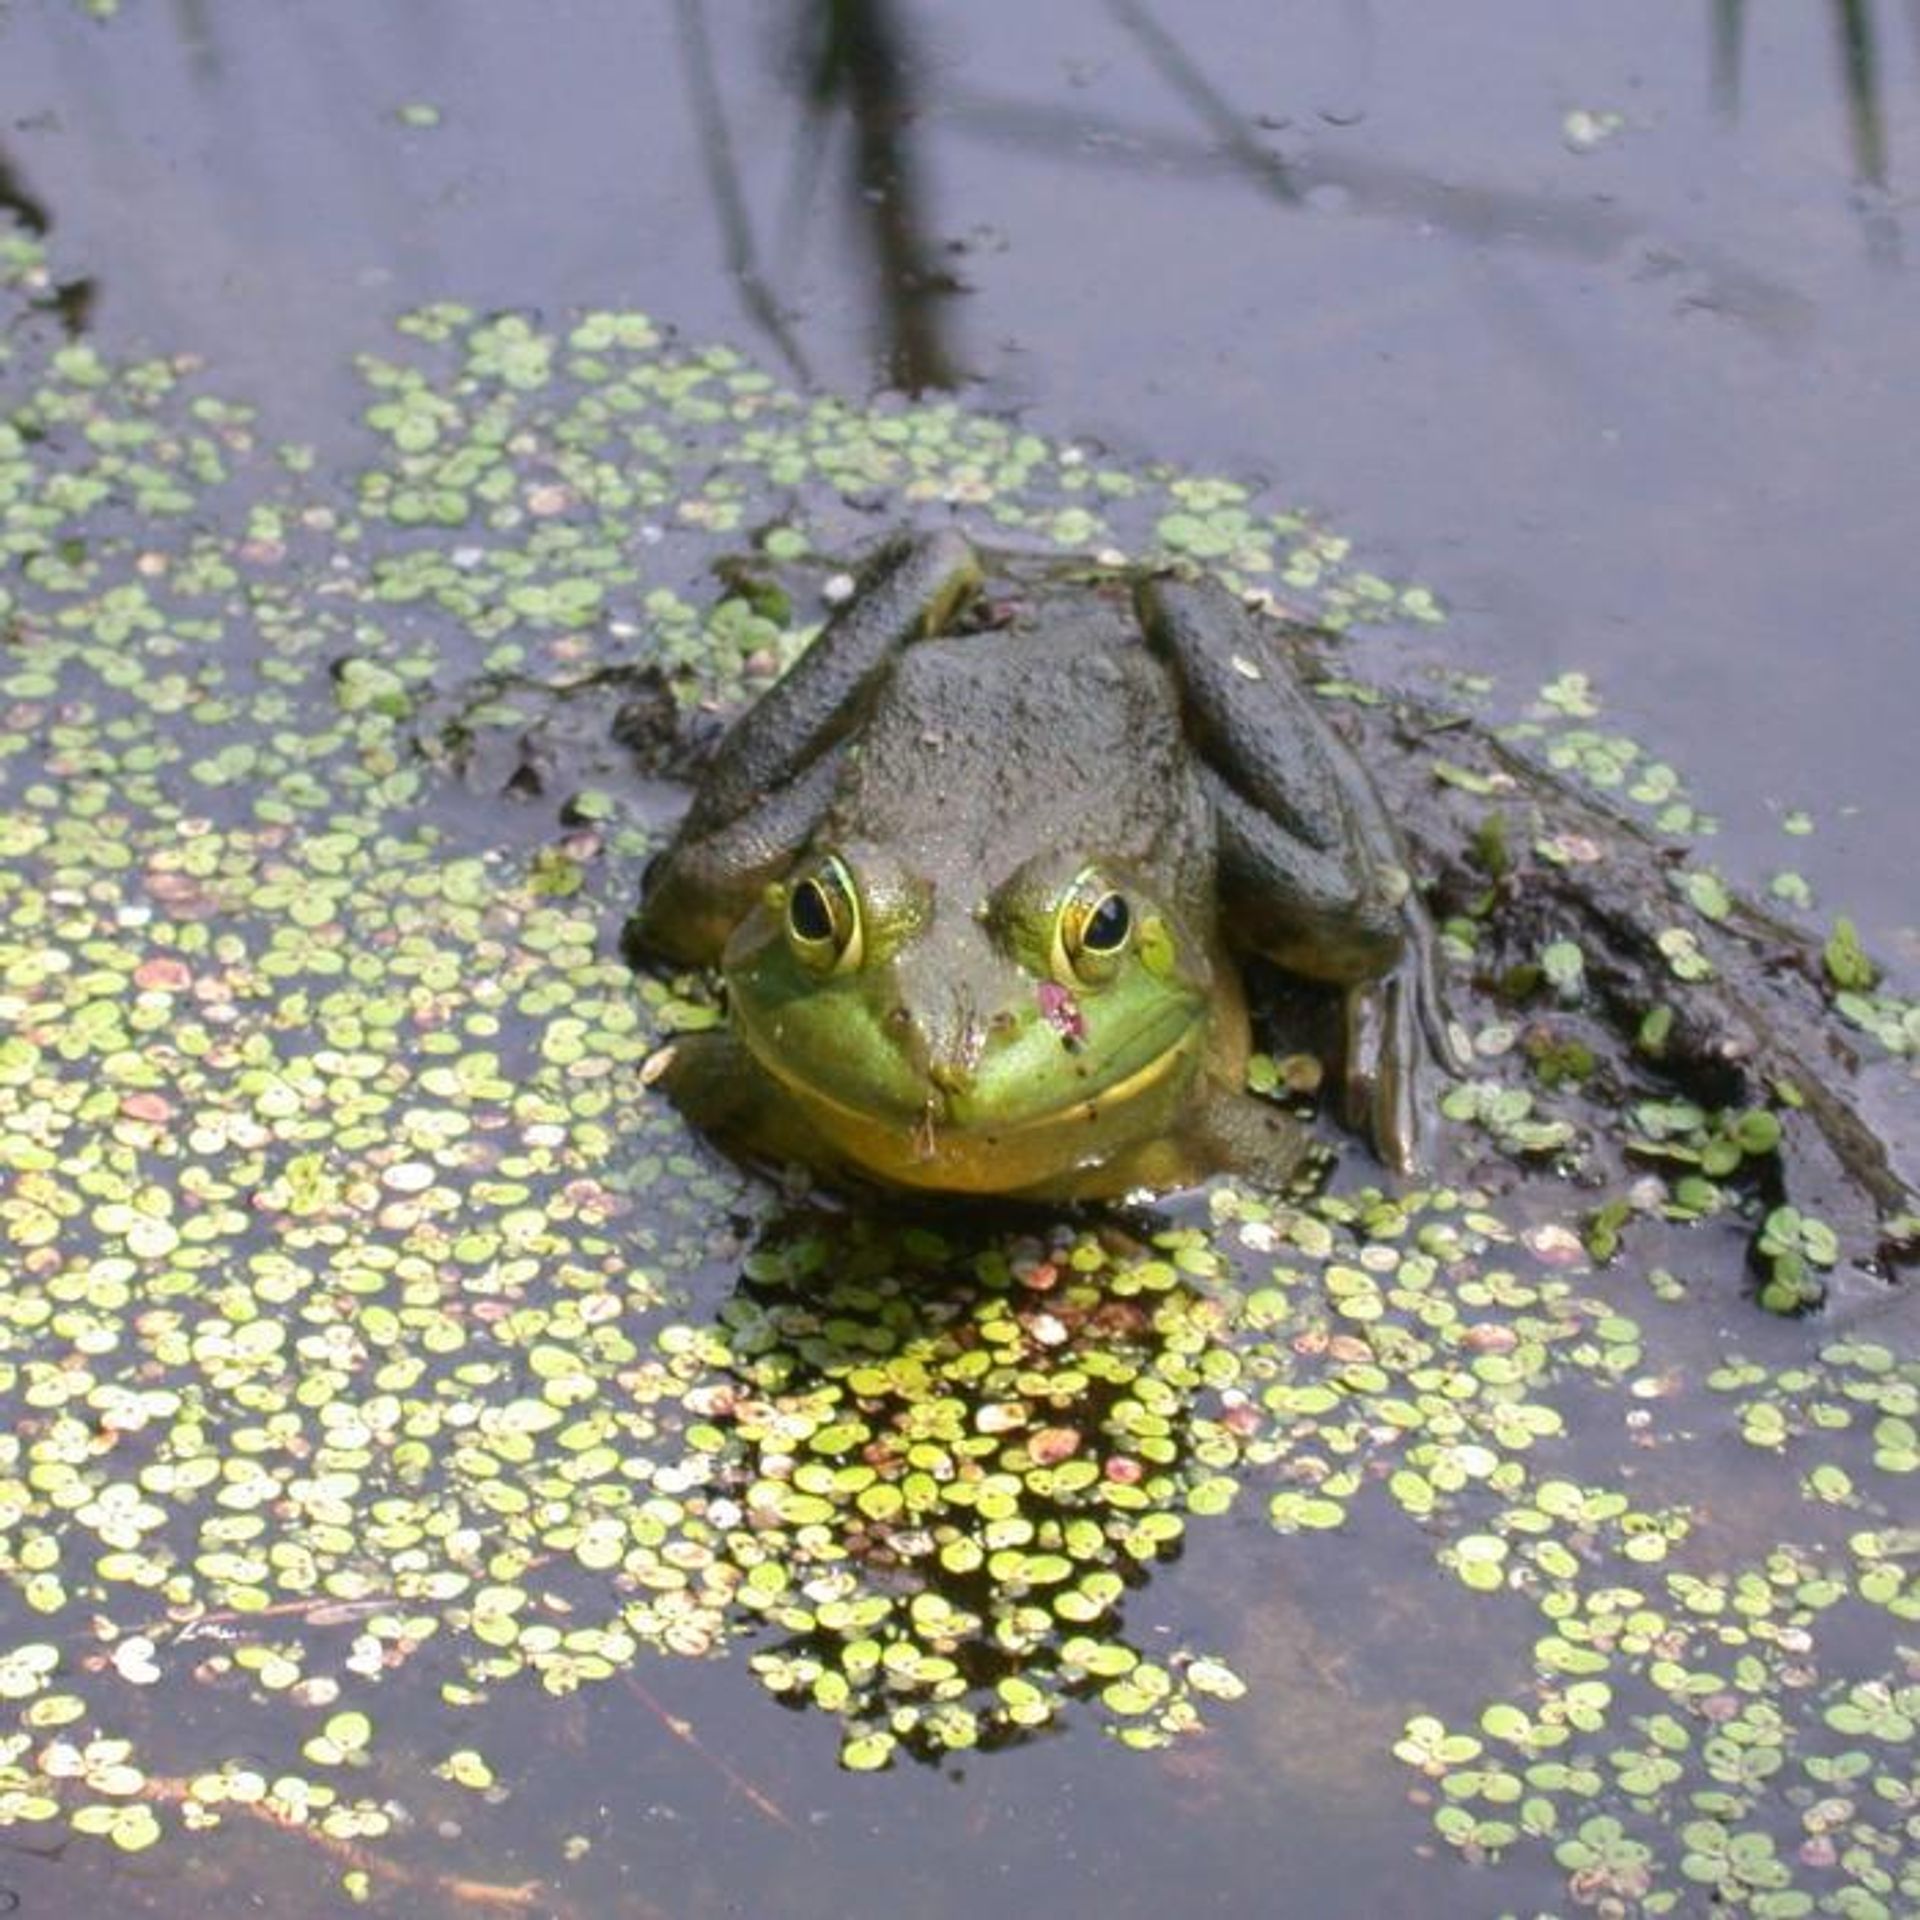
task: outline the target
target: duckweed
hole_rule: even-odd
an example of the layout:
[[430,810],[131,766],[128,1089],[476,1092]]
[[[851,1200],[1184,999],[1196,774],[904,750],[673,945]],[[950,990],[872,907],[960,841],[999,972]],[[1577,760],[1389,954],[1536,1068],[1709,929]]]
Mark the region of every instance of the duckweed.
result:
[[[1629,1301],[1566,1220],[1700,1217],[1745,1204],[1781,1138],[1772,1115],[1643,1102],[1621,1124],[1661,1193],[1572,1193],[1580,1131],[1526,1085],[1517,1029],[1491,1021],[1448,1113],[1491,1143],[1481,1182],[1281,1205],[1223,1187],[1186,1215],[1022,1229],[789,1211],[684,1135],[643,1071],[666,1034],[715,1017],[699,981],[633,981],[614,945],[659,820],[620,758],[557,746],[471,805],[429,714],[465,687],[467,742],[527,737],[607,668],[657,671],[688,701],[734,701],[805,643],[783,597],[702,588],[703,569],[758,527],[768,564],[802,570],[877,530],[865,502],[1063,545],[1192,554],[1330,622],[1437,619],[1431,594],[1352,569],[1345,541],[1235,482],[1119,467],[948,405],[871,413],[787,393],[734,352],[673,345],[641,315],[589,313],[560,328],[435,306],[362,361],[373,456],[339,492],[175,359],[113,364],[36,313],[48,274],[34,243],[0,244],[9,325],[0,449],[0,1175],[9,1284],[0,1297],[0,1571],[18,1604],[0,1656],[0,1819],[40,1845],[69,1830],[127,1852],[245,1816],[351,1843],[359,1898],[397,1812],[368,1782],[405,1727],[443,1781],[491,1797],[514,1790],[516,1757],[484,1743],[491,1703],[572,1694],[652,1660],[738,1653],[772,1695],[833,1719],[851,1772],[1008,1744],[1075,1720],[1150,1750],[1263,1706],[1226,1647],[1181,1632],[1166,1563],[1203,1583],[1218,1528],[1255,1518],[1307,1556],[1392,1529],[1421,1608],[1486,1607],[1515,1622],[1503,1696],[1455,1711],[1456,1674],[1408,1678],[1395,1754],[1418,1778],[1438,1837],[1478,1861],[1521,1850],[1554,1862],[1574,1900],[1895,1913],[1918,1902],[1913,1474],[1920,1465],[1920,1368],[1870,1339],[1784,1342],[1698,1370],[1688,1284]],[[1597,727],[1592,685],[1569,675],[1526,724],[1555,761],[1691,833],[1704,823],[1670,770]],[[1901,1038],[1915,1016],[1836,936],[1827,961],[1838,1017]],[[1823,1222],[1777,1205],[1758,1224],[1773,1283],[1793,1289],[1836,1257]],[[1779,1462],[1772,1498],[1704,1497],[1720,1449]],[[1580,949],[1550,942],[1539,973],[1566,1005],[1587,992]],[[1724,885],[1703,868],[1678,885],[1674,913],[1724,914]],[[1681,918],[1667,950],[1680,991],[1702,958]],[[177,1706],[209,1686],[227,1705],[216,1732]]]

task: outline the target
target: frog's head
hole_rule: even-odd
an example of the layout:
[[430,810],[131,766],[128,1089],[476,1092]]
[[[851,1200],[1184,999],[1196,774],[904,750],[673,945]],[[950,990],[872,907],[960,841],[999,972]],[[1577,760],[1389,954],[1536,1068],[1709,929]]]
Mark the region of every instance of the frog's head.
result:
[[723,959],[736,1028],[748,1048],[846,1158],[886,1180],[959,1190],[1015,1191],[1049,1182],[1163,1130],[1206,1050],[1216,983],[1208,945],[1139,874],[1093,856],[1044,854],[1025,860],[989,892],[925,877],[885,848],[847,844],[809,849],[736,930]]

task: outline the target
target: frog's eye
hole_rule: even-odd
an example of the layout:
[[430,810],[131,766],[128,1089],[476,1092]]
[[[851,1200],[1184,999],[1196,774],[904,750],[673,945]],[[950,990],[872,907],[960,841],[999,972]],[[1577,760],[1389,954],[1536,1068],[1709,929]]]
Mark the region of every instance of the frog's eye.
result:
[[806,965],[822,973],[858,966],[862,954],[863,937],[858,898],[847,869],[839,857],[830,855],[789,889],[786,906],[786,934],[791,949]]
[[1070,887],[1056,918],[1054,963],[1057,976],[1095,986],[1113,977],[1134,935],[1134,914],[1125,896],[1105,884],[1096,872],[1084,871]]

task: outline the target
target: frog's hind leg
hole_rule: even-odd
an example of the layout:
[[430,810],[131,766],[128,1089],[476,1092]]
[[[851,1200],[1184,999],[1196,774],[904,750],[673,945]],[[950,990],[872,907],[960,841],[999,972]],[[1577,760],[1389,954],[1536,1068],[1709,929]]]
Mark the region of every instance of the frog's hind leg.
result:
[[1135,590],[1143,632],[1178,680],[1185,719],[1200,751],[1218,833],[1222,913],[1231,940],[1304,977],[1345,989],[1345,1105],[1349,1122],[1366,1130],[1383,1157],[1402,1170],[1416,1164],[1422,1111],[1417,1074],[1423,1051],[1456,1073],[1465,1066],[1440,990],[1433,927],[1412,881],[1401,841],[1370,777],[1297,677],[1275,630],[1215,582],[1144,579]]
[[1296,1192],[1316,1183],[1328,1157],[1297,1118],[1271,1102],[1208,1080],[1197,1085],[1175,1128],[1120,1150],[1075,1173],[1053,1178],[1014,1197],[1041,1200],[1114,1200],[1138,1193],[1165,1193],[1196,1186],[1215,1175],[1227,1174],[1274,1193]]
[[[1335,852],[1310,845],[1282,830],[1229,779],[1208,766],[1201,780],[1212,807],[1216,828],[1219,894],[1229,937],[1239,949],[1256,951],[1287,971],[1328,984],[1346,985],[1380,978],[1397,964],[1409,942],[1409,920],[1420,910],[1396,847],[1392,861],[1368,864],[1359,878],[1352,851]],[[1371,847],[1358,857],[1369,860]]]
[[1260,954],[1287,972],[1342,989],[1343,1117],[1348,1126],[1372,1139],[1384,1158],[1404,1172],[1417,1162],[1423,1121],[1418,1069],[1424,1054],[1456,1074],[1468,1064],[1449,1022],[1437,971],[1437,939],[1429,916],[1404,869],[1376,869],[1372,893],[1355,897],[1333,858],[1276,835],[1237,793],[1209,773],[1205,781],[1215,808],[1223,920],[1230,943]]
[[1344,890],[1340,870],[1331,858],[1274,834],[1233,790],[1209,776],[1207,785],[1215,800],[1223,925],[1230,943],[1261,954],[1283,970],[1342,989],[1342,1112],[1346,1125],[1370,1139],[1384,1160],[1403,1172],[1417,1165],[1425,1125],[1420,1078],[1421,1059],[1429,1056],[1451,1073],[1466,1065],[1448,1020],[1437,972],[1436,939],[1430,918],[1404,869],[1375,869],[1375,889],[1360,896]]
[[1190,1153],[1205,1160],[1208,1173],[1225,1173],[1275,1193],[1300,1191],[1317,1186],[1331,1157],[1298,1118],[1265,1098],[1208,1081],[1203,1084],[1183,1120],[1183,1135]]

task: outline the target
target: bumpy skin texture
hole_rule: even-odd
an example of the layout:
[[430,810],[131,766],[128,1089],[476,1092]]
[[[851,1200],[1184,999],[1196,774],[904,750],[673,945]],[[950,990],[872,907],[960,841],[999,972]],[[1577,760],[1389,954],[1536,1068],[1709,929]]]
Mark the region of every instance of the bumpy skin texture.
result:
[[702,966],[716,963],[728,935],[805,842],[834,788],[846,742],[873,703],[876,688],[910,641],[938,631],[978,589],[981,574],[971,547],[956,534],[890,542],[869,565],[849,606],[767,695],[735,721],[709,763],[674,841],[651,872],[637,927],[643,945],[664,957]]
[[1216,585],[1141,582],[1134,611],[1086,588],[1048,591],[1006,631],[949,632],[982,577],[976,556],[955,534],[894,542],[799,664],[722,740],[680,831],[652,869],[636,928],[642,946],[681,962],[722,965],[732,1009],[729,1029],[676,1042],[665,1083],[692,1118],[735,1151],[907,1187],[1073,1199],[1183,1184],[1225,1168],[1281,1185],[1305,1151],[1294,1121],[1241,1091],[1249,1037],[1235,954],[1252,951],[1346,992],[1349,1108],[1391,1162],[1409,1165],[1416,1151],[1415,1065],[1423,1040],[1445,1048],[1428,933],[1388,819],[1363,772],[1296,681],[1275,636]]
[[1186,725],[1204,767],[1218,835],[1220,909],[1238,949],[1260,953],[1287,971],[1345,988],[1345,1112],[1349,1125],[1367,1132],[1389,1163],[1405,1170],[1417,1160],[1419,1123],[1418,1066],[1428,1052],[1454,1070],[1465,1064],[1448,1026],[1437,980],[1432,931],[1387,812],[1363,766],[1322,717],[1280,650],[1279,636],[1216,582],[1145,579],[1136,588],[1136,607],[1147,640],[1175,671]]

